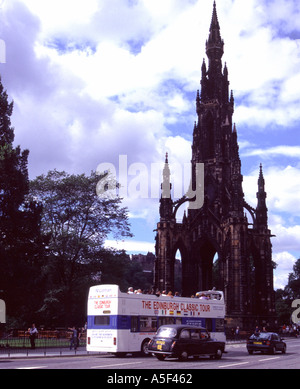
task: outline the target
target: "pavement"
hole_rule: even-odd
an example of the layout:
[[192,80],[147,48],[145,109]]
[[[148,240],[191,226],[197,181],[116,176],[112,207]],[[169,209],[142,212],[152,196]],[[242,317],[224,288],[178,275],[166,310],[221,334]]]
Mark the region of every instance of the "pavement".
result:
[[37,349],[31,350],[33,349],[17,349],[19,350],[0,349],[0,359],[4,359],[27,358],[38,358],[61,357],[82,356],[97,355],[101,353],[93,353],[86,351],[85,347],[81,347],[76,350],[70,350],[67,348],[57,348]]
[[[83,345],[76,350],[67,348],[43,348],[39,349],[37,348],[33,350],[29,348],[19,349],[10,349],[0,348],[0,359],[32,358],[40,358],[63,357],[82,356],[101,355],[105,355],[106,353],[97,352],[99,353],[92,352],[88,352]],[[245,343],[245,341],[229,341],[225,343],[228,345]]]

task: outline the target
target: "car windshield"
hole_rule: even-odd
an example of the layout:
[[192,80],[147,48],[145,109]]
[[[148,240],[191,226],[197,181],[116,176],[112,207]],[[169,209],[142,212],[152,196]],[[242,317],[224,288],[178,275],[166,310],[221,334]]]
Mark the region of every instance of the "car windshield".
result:
[[159,329],[157,333],[157,336],[167,338],[171,338],[175,337],[177,333],[176,329],[168,327],[163,327]]
[[270,338],[271,334],[269,333],[261,333],[259,334],[254,334],[249,338],[252,339],[263,339],[261,340],[265,339],[265,340]]

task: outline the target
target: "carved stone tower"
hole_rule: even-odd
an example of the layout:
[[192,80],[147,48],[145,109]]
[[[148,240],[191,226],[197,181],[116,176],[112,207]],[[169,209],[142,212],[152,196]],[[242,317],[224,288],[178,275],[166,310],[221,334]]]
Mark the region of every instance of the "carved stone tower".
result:
[[[228,326],[239,325],[245,328],[258,324],[272,324],[275,312],[274,305],[273,276],[271,235],[268,225],[265,185],[262,166],[260,168],[257,197],[258,201],[257,208],[253,208],[245,202],[242,184],[241,164],[236,126],[233,122],[234,104],[233,92],[229,93],[228,68],[222,65],[222,58],[224,51],[224,43],[221,36],[215,1],[214,3],[212,19],[206,49],[208,67],[204,59],[202,67],[201,92],[197,92],[196,103],[197,121],[194,127],[191,164],[192,172],[191,186],[195,187],[197,164],[204,164],[204,205],[199,209],[190,209],[184,215],[182,223],[176,222],[176,213],[180,205],[189,200],[191,205],[194,199],[184,198],[176,202],[172,201],[171,194],[170,171],[167,155],[163,175],[162,196],[160,202],[160,220],[157,226],[155,274],[155,286],[159,289],[174,290],[174,269],[176,252],[180,251],[182,263],[182,295],[189,296],[198,291],[216,287],[224,291],[227,310],[227,322]],[[248,210],[252,220],[248,220],[245,210]]]

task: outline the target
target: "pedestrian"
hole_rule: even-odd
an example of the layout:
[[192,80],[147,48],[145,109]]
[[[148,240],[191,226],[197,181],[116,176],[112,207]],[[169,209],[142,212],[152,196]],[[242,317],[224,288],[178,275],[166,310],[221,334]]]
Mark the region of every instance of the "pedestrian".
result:
[[240,330],[239,326],[237,326],[235,332],[235,340],[238,340],[236,341],[240,340]]
[[31,349],[35,349],[35,340],[38,334],[38,331],[34,323],[33,323],[31,327],[31,328],[28,329],[31,346]]
[[70,340],[70,349],[71,351],[74,346],[75,351],[77,349],[78,343],[78,332],[74,325],[73,327],[68,329],[73,332],[72,333]]
[[282,333],[285,334],[286,332],[286,327],[285,323],[282,327]]
[[256,326],[254,333],[255,336],[259,336],[260,334],[260,330],[258,326]]

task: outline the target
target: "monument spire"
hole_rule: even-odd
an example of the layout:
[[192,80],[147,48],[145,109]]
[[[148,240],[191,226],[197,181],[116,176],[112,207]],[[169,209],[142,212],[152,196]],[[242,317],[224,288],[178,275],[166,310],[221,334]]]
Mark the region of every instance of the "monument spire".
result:
[[213,12],[209,33],[209,37],[206,43],[206,52],[209,59],[210,59],[210,63],[214,60],[221,60],[222,57],[224,53],[224,42],[222,38],[221,39],[220,27],[218,18],[217,14],[216,3],[214,2]]

